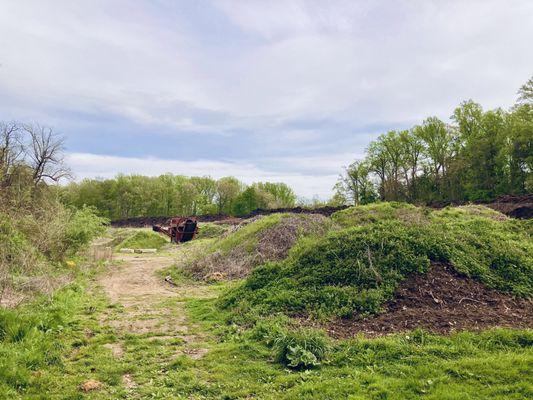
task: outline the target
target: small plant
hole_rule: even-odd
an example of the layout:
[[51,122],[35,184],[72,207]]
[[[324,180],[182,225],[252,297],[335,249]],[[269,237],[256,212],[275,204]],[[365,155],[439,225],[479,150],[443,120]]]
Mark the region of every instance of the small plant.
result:
[[298,329],[294,331],[284,331],[279,333],[273,340],[273,344],[276,354],[276,361],[290,368],[297,369],[306,369],[315,367],[320,365],[327,355],[329,348],[328,340],[322,331],[310,329]]

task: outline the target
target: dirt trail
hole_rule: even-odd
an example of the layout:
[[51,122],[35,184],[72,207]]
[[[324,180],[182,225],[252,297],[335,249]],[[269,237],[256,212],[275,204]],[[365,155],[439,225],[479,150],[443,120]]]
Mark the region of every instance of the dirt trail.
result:
[[[176,337],[180,336],[188,341],[192,339],[187,336],[188,326],[183,306],[179,300],[188,297],[210,297],[210,292],[205,286],[193,285],[185,285],[173,286],[156,273],[180,261],[180,251],[178,250],[170,255],[121,255],[115,258],[116,262],[107,273],[100,278],[99,282],[111,302],[115,305],[113,309],[103,315],[102,322],[110,325],[117,329],[119,334],[140,334],[156,336]],[[167,305],[170,300],[173,306]]]
[[[206,286],[188,285],[173,286],[158,275],[159,271],[179,262],[181,250],[176,250],[169,255],[123,255],[117,256],[107,272],[97,280],[112,304],[100,317],[100,324],[114,328],[118,341],[104,344],[115,359],[125,362],[132,357],[137,350],[126,348],[127,338],[136,335],[141,341],[157,343],[163,352],[171,350],[174,356],[185,355],[196,361],[201,358],[209,351],[201,346],[204,338],[195,325],[191,324],[187,319],[184,307],[184,300],[189,297],[204,298],[212,296]],[[123,386],[128,390],[135,390],[138,385],[133,374],[128,373],[123,376]]]

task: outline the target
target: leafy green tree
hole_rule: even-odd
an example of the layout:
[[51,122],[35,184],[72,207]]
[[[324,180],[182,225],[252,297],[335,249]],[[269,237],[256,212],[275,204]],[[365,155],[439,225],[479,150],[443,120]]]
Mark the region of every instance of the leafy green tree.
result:
[[402,155],[402,168],[408,195],[408,199],[412,201],[416,200],[418,195],[417,189],[418,189],[417,183],[418,175],[421,167],[422,155],[424,150],[424,146],[420,138],[415,135],[412,130],[405,130],[400,132],[399,137]]
[[296,202],[296,196],[294,192],[287,184],[278,182],[277,183],[265,182],[265,183],[260,182],[253,185],[259,192],[263,192],[264,201],[267,202],[268,208],[287,208],[294,207]]
[[519,94],[518,101],[519,104],[526,104],[533,105],[533,76],[519,89],[518,94]]
[[233,206],[233,211],[234,215],[240,216],[245,215],[256,209],[260,208],[264,208],[266,205],[257,190],[254,186],[250,186],[243,191],[236,199]]
[[216,196],[215,196],[217,208],[217,212],[220,214],[231,214],[235,200],[243,190],[243,185],[240,181],[233,177],[223,177],[216,182]]
[[370,167],[368,163],[364,161],[356,161],[346,168],[344,173],[339,179],[335,188],[339,195],[344,199],[354,204],[354,205],[365,204],[375,201],[377,197],[372,183],[370,180]]

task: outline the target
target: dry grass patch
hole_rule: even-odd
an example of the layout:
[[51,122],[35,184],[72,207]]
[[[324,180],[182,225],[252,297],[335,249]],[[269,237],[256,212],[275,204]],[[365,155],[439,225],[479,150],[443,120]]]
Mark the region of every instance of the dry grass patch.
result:
[[268,216],[254,218],[246,221],[236,226],[220,238],[203,248],[199,248],[193,260],[185,264],[184,269],[186,273],[192,275],[195,279],[212,280],[234,279],[245,277],[255,267],[269,261],[277,261],[285,259],[296,242],[300,237],[317,236],[322,236],[332,229],[333,223],[326,217],[316,214],[277,214]]

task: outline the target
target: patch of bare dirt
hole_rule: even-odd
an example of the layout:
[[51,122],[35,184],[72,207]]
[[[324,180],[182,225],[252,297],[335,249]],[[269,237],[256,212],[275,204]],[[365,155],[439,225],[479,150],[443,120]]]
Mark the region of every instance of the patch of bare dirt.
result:
[[[118,257],[118,264],[110,265],[107,273],[100,277],[99,282],[108,297],[115,304],[101,316],[101,323],[114,327],[119,335],[130,334],[142,335],[148,340],[159,340],[180,339],[185,346],[192,348],[182,350],[184,354],[191,350],[191,358],[198,356],[194,348],[195,344],[201,341],[203,337],[190,332],[190,325],[187,320],[183,305],[180,299],[190,297],[207,297],[211,295],[207,287],[188,285],[172,285],[156,274],[158,270],[171,266],[186,256],[183,248],[178,248],[170,255],[154,255],[146,256],[127,254]],[[121,358],[124,354],[124,349],[120,343],[109,343],[104,346],[110,350],[115,358]],[[135,383],[130,375],[126,374],[123,378],[125,388],[135,388]]]
[[204,355],[208,353],[208,349],[202,348],[190,348],[178,351],[178,355],[186,354],[185,355],[194,360],[198,360],[204,357]]
[[110,267],[109,272],[102,277],[99,282],[112,302],[119,302],[126,306],[142,303],[142,296],[171,296],[176,292],[171,290],[168,286],[162,284],[160,278],[155,275],[156,271],[169,266],[175,263],[175,259],[171,257],[151,256],[122,255],[117,259],[123,263],[116,266]]
[[103,384],[99,381],[91,379],[87,381],[80,385],[80,390],[84,392],[88,392],[98,390],[102,388]]
[[131,374],[126,374],[122,376],[122,380],[124,388],[128,389],[132,389],[137,387],[137,385],[133,378]]
[[397,290],[394,299],[386,304],[384,313],[361,320],[338,320],[328,325],[327,330],[331,336],[341,338],[351,337],[359,333],[369,336],[376,336],[422,328],[432,332],[444,334],[462,330],[478,330],[495,327],[533,328],[533,301],[529,299],[522,299],[490,289],[478,282],[455,272],[451,266],[443,263],[434,263],[427,275],[415,275],[403,282]]
[[110,350],[114,358],[120,358],[123,356],[124,352],[124,350],[121,344],[119,343],[106,343],[108,344],[104,344],[104,347]]

